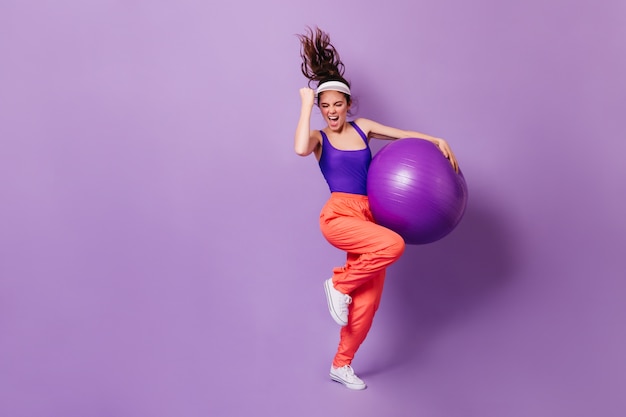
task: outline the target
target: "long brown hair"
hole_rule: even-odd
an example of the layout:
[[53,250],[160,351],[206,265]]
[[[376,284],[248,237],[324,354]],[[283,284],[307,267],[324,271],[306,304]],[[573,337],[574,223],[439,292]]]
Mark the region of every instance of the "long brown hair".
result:
[[[308,84],[310,88],[312,82],[316,82],[318,85],[327,81],[340,81],[350,86],[349,82],[343,77],[345,71],[345,67],[335,47],[333,46],[327,33],[316,27],[314,31],[308,26],[305,34],[298,35],[301,45],[300,55],[302,59],[301,70],[304,76],[309,80]],[[350,95],[345,94],[348,104],[352,103]]]

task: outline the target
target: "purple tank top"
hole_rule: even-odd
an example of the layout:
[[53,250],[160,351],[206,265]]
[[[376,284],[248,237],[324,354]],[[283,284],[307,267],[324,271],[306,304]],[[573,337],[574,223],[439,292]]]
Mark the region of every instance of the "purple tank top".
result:
[[349,122],[365,142],[366,148],[359,150],[340,150],[333,147],[324,132],[320,131],[323,139],[321,156],[319,162],[319,166],[331,192],[340,192],[363,195],[367,195],[366,184],[368,170],[371,162],[372,156],[366,135],[354,122]]

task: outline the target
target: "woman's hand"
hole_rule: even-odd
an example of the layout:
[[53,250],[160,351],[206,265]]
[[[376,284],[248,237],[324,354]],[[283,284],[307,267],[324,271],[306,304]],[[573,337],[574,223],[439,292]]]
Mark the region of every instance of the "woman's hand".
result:
[[449,160],[457,174],[459,172],[459,168],[458,163],[452,151],[447,142],[443,139],[439,138],[435,138],[433,142],[438,147],[445,157]]
[[312,88],[304,87],[300,89],[300,94],[302,102],[302,107],[312,108],[314,104],[315,98],[315,92]]

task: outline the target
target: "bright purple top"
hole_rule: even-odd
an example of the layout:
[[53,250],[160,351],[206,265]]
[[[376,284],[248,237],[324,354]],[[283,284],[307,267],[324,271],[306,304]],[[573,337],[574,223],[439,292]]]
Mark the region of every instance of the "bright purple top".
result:
[[367,195],[366,185],[368,170],[372,159],[372,155],[367,138],[363,131],[353,122],[349,122],[352,127],[357,131],[365,143],[366,147],[360,150],[340,150],[333,147],[324,132],[320,131],[323,139],[322,148],[322,153],[319,162],[320,169],[329,186],[331,192],[340,192],[363,195]]

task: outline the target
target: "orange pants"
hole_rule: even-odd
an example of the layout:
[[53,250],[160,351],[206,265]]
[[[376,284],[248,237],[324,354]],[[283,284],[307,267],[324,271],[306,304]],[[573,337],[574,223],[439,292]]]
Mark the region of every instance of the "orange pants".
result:
[[367,196],[345,193],[333,192],[320,213],[320,226],[323,235],[332,245],[347,252],[346,264],[333,270],[333,284],[337,290],[352,297],[352,302],[349,306],[348,324],[341,328],[339,346],[332,365],[338,367],[350,364],[356,352],[366,337],[381,299],[386,268],[401,256],[406,244],[400,235],[382,226],[376,224],[371,213]]

